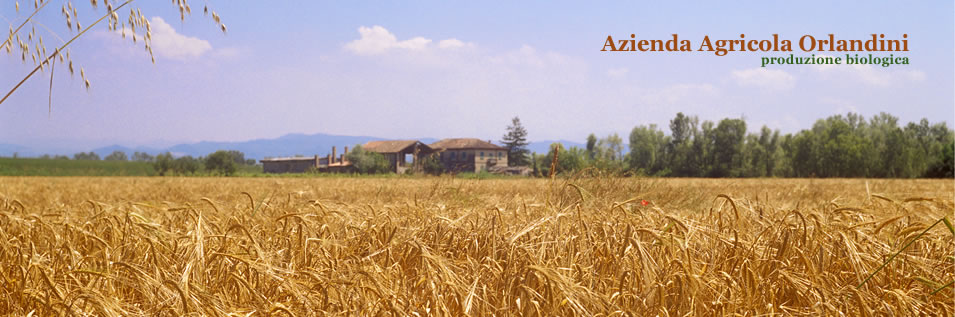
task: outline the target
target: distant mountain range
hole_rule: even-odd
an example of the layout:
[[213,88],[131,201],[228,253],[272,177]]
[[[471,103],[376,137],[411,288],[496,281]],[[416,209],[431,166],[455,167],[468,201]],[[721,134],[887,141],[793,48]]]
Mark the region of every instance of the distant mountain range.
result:
[[[90,149],[101,157],[105,157],[115,151],[122,151],[131,157],[134,152],[144,152],[153,155],[169,151],[175,156],[183,156],[188,155],[196,157],[207,155],[218,150],[235,150],[243,152],[246,157],[258,160],[268,157],[277,157],[301,155],[307,156],[318,155],[323,156],[330,153],[332,146],[336,146],[340,154],[345,146],[351,146],[377,140],[388,140],[384,138],[365,136],[349,136],[325,134],[289,134],[273,139],[258,139],[246,141],[230,142],[218,142],[204,141],[195,143],[174,145],[167,148],[137,147],[130,147],[119,145],[114,145]],[[11,144],[0,144],[0,156],[11,156],[16,153],[21,156],[39,156],[46,153],[62,153],[62,150],[51,150]],[[549,149],[550,145],[556,142],[562,143],[566,147],[584,147],[584,144],[565,140],[546,140],[542,141],[531,142],[528,148],[531,152],[546,153]],[[425,143],[433,143],[439,139],[433,138],[418,138]]]

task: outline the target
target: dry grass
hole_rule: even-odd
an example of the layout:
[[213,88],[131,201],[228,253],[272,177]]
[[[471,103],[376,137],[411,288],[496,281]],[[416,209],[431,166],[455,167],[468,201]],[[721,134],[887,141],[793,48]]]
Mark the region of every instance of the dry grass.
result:
[[392,315],[709,315],[713,314],[874,315],[952,315],[954,306],[951,286],[930,294],[953,279],[953,235],[942,225],[929,230],[862,287],[856,287],[897,250],[943,216],[952,217],[954,192],[952,180],[787,180],[597,179],[558,180],[344,179],[15,178],[0,178],[0,314],[53,316],[58,315]]

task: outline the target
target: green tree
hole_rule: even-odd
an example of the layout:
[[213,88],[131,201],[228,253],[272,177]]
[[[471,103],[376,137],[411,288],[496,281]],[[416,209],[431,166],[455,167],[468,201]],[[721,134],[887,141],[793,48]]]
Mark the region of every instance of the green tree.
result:
[[942,148],[941,152],[939,153],[939,157],[927,171],[924,175],[925,177],[940,178],[951,178],[955,177],[955,141]]
[[694,129],[696,118],[685,116],[682,112],[678,112],[673,120],[671,120],[669,125],[671,132],[672,144],[680,144],[688,142],[692,138],[695,133]]
[[694,116],[686,116],[682,112],[678,112],[675,118],[670,121],[671,140],[669,144],[668,152],[670,153],[670,160],[669,165],[673,176],[687,177],[688,176],[701,176],[699,169],[699,161],[695,147],[696,143],[703,141],[698,138],[698,119]]
[[617,133],[615,133],[603,138],[598,141],[597,149],[601,149],[600,150],[597,156],[603,159],[610,161],[619,161],[623,160],[623,144],[622,140]]
[[200,170],[202,166],[199,160],[191,156],[186,156],[180,157],[175,160],[172,165],[177,174],[188,175],[194,174]]
[[373,174],[386,173],[390,171],[389,161],[384,156],[379,153],[364,150],[361,145],[356,145],[346,156],[347,161],[349,161],[359,174]]
[[104,158],[105,160],[110,161],[127,161],[127,156],[125,152],[116,150],[109,155]]
[[816,175],[823,177],[865,177],[869,175],[871,144],[860,132],[861,128],[857,115],[850,114],[850,116],[835,115],[818,121],[813,127],[816,167],[815,169]]
[[791,137],[786,135],[780,149],[786,154],[780,156],[789,176],[804,177],[808,176],[831,177],[922,177],[940,160],[944,159],[943,150],[953,141],[953,132],[943,123],[931,125],[926,118],[917,123],[910,123],[903,128],[898,127],[898,118],[882,112],[867,121],[861,115],[850,113],[845,115],[837,115],[818,120],[811,129],[803,130]]
[[713,143],[714,147],[713,154],[714,166],[710,172],[710,176],[715,177],[729,177],[740,176],[741,169],[743,165],[742,149],[746,132],[746,122],[742,119],[729,119],[728,118],[720,121],[713,133]]
[[669,169],[666,150],[669,142],[669,137],[665,136],[663,131],[659,130],[655,124],[651,124],[648,126],[637,126],[631,131],[630,138],[630,150],[628,160],[630,170],[639,174],[652,175],[659,175],[663,176],[669,174]]
[[715,155],[716,146],[715,143],[715,124],[711,121],[707,121],[702,122],[700,134],[702,136],[694,141],[693,147],[696,158],[699,162],[699,176],[710,176],[716,164]]
[[236,170],[236,163],[234,153],[230,153],[230,151],[219,150],[211,154],[205,158],[205,169],[210,172],[217,173],[223,175],[232,175]]
[[774,176],[787,177],[794,177],[794,171],[793,173],[792,163],[788,154],[790,149],[792,148],[792,141],[793,137],[792,134],[786,134],[779,138],[777,149],[773,155],[775,163],[774,168]]
[[157,155],[152,163],[154,170],[161,176],[165,176],[167,173],[174,172],[174,160],[171,153],[168,152]]
[[441,175],[444,171],[444,166],[440,160],[438,154],[431,154],[418,160],[417,164],[419,165],[421,170],[428,174],[435,175]]
[[873,144],[873,155],[879,160],[873,164],[873,177],[905,177],[914,173],[911,168],[915,153],[912,144],[908,144],[908,140],[903,131],[898,125],[898,118],[883,112],[872,117],[865,135]]
[[595,159],[596,155],[595,151],[596,151],[597,140],[596,136],[592,133],[588,135],[586,143],[586,149],[588,156],[588,158],[592,160]]
[[507,132],[503,137],[501,142],[508,151],[508,166],[527,166],[529,163],[529,157],[528,155],[530,152],[527,148],[528,143],[527,138],[528,133],[521,123],[519,117],[514,117],[510,126],[507,127]]
[[766,126],[762,126],[759,134],[748,134],[745,139],[742,154],[743,161],[741,170],[738,176],[751,177],[758,177],[773,176],[776,163],[776,159],[775,154],[777,150],[777,146],[779,135],[778,131],[773,131]]
[[808,130],[799,131],[796,135],[787,138],[786,147],[785,151],[787,152],[792,170],[792,176],[799,177],[809,177],[817,175],[817,162],[814,144],[814,133]]
[[149,154],[144,152],[139,152],[137,151],[133,153],[132,159],[133,161],[142,162],[152,162],[155,158]]
[[625,168],[625,163],[623,151],[623,142],[619,135],[615,133],[596,141],[594,146],[589,150],[584,151],[583,164],[605,171],[616,172],[622,172]]
[[773,131],[764,125],[761,130],[759,141],[759,146],[761,150],[759,159],[761,168],[761,173],[765,176],[779,176],[777,169],[778,162],[777,155],[779,151],[779,143],[780,135],[779,130]]
[[586,166],[587,150],[576,147],[572,147],[569,149],[565,149],[563,145],[555,142],[556,143],[551,144],[548,154],[542,158],[541,167],[543,175],[549,175],[551,163],[554,156],[554,152],[558,151],[558,159],[555,173],[560,174],[572,173],[580,170]]
[[82,152],[74,154],[74,160],[100,160],[100,159],[99,155],[92,151],[87,153],[86,152]]
[[[246,165],[247,161],[243,152],[236,150],[229,150],[227,152],[233,161],[236,165]],[[251,164],[254,165],[254,159]]]

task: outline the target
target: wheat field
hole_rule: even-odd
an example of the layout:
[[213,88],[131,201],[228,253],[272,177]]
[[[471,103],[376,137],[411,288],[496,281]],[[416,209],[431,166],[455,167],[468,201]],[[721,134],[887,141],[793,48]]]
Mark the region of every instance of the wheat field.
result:
[[[955,278],[953,232],[937,219],[952,218],[954,189],[952,180],[737,179],[718,180],[590,177],[586,178],[464,180],[451,178],[218,178],[0,177],[0,315],[180,316],[441,315],[615,316],[620,315],[953,315],[952,282]],[[907,248],[880,270],[880,266],[911,241]]]

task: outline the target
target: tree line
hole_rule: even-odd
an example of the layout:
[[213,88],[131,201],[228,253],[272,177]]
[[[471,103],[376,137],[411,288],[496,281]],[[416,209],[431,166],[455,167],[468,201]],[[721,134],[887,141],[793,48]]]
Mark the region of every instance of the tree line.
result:
[[240,166],[257,164],[254,159],[246,159],[243,152],[234,150],[219,150],[204,157],[202,156],[195,158],[188,155],[175,158],[168,152],[157,155],[152,162],[153,168],[160,176],[171,175],[194,175],[201,173],[230,176],[234,174]]
[[[205,156],[194,157],[189,155],[175,157],[169,152],[162,153],[154,156],[144,152],[135,152],[130,158],[125,152],[117,150],[102,158],[96,152],[80,152],[73,155],[73,160],[93,160],[146,162],[150,164],[158,175],[162,176],[169,175],[196,175],[202,173],[206,174],[231,175],[235,173],[240,166],[251,166],[256,164],[255,159],[246,159],[243,152],[235,150],[220,150]],[[38,158],[45,159],[69,160],[70,158],[64,155],[51,156],[47,154]]]
[[858,114],[836,115],[816,121],[811,128],[784,135],[765,126],[756,133],[748,133],[746,120],[739,118],[726,118],[717,122],[701,121],[697,117],[678,113],[669,123],[669,134],[655,124],[635,126],[629,136],[629,152],[623,154],[623,141],[616,133],[599,139],[591,133],[584,148],[573,147],[567,148],[555,143],[547,154],[533,154],[531,163],[536,175],[549,175],[555,152],[558,158],[554,167],[556,173],[574,172],[589,168],[632,175],[683,177],[860,177],[883,178],[953,177],[955,134],[944,122],[931,123],[926,119],[901,125],[898,118],[884,112],[867,119]]
[[[590,133],[584,147],[565,147],[558,143],[553,144],[547,154],[528,153],[527,131],[515,116],[501,141],[508,152],[508,166],[531,166],[534,175],[567,174],[590,169],[622,175],[636,175],[674,177],[861,177],[879,178],[955,177],[955,133],[945,122],[931,123],[926,119],[902,125],[897,117],[883,112],[868,119],[858,114],[835,115],[815,122],[811,128],[784,135],[763,125],[756,133],[749,133],[745,118],[725,118],[716,122],[699,120],[697,116],[684,115],[681,111],[670,121],[666,132],[655,124],[636,126],[631,130],[626,147],[623,139],[616,133],[600,138]],[[218,151],[204,157],[183,156],[175,158],[168,152],[154,156],[138,151],[129,158],[123,151],[114,151],[104,160],[150,162],[158,175],[193,175],[199,173],[233,175],[239,166],[255,164],[255,160],[247,159],[241,151]],[[387,160],[381,154],[363,150],[361,146],[355,146],[347,158],[360,174],[385,173],[390,170]],[[439,175],[445,171],[437,157],[428,157],[416,162],[424,173]],[[99,155],[93,152],[74,154],[74,160],[100,160]],[[70,159],[65,156],[45,156],[41,158]]]

